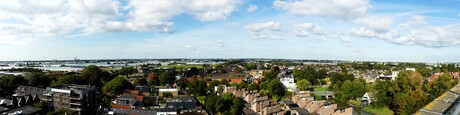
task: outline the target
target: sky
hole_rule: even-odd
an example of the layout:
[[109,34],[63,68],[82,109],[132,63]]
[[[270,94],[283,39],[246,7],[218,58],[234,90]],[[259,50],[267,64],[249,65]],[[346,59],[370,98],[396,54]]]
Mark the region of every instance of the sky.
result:
[[0,60],[7,61],[34,60],[47,60],[56,59],[60,60],[79,59],[120,59],[133,58],[137,59],[182,58],[262,58],[295,59],[340,60],[375,61],[432,62],[460,62],[460,15],[460,0],[10,0],[0,1]]

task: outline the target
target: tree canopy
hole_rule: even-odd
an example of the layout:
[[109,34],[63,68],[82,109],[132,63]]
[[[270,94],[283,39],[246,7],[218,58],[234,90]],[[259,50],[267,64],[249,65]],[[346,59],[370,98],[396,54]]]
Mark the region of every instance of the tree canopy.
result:
[[117,77],[113,79],[105,85],[102,89],[103,92],[107,94],[116,95],[121,94],[127,89],[132,89],[133,87],[131,83],[129,82],[124,78],[120,77]]
[[310,85],[309,81],[305,79],[303,79],[296,82],[296,84],[297,88],[301,90],[308,90]]
[[206,95],[207,90],[205,89],[207,89],[207,85],[205,81],[203,80],[196,80],[192,82],[189,85],[189,90],[190,94],[193,94],[195,96],[201,96]]
[[298,80],[306,79],[307,80],[312,84],[314,85],[318,85],[323,84],[318,80],[321,79],[325,79],[328,74],[327,75],[327,70],[322,69],[317,71],[311,66],[306,67],[308,68],[302,69],[295,69],[293,73],[295,79]]

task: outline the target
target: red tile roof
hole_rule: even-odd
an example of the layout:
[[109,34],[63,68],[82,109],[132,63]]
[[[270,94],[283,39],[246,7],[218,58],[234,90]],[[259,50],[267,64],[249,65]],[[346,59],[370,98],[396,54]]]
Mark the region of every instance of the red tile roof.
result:
[[[445,72],[437,72],[439,73],[435,73],[429,78],[427,78],[429,82],[435,81],[437,78],[445,74],[443,73]],[[459,77],[459,72],[452,72],[448,73],[453,77],[451,78],[455,78]]]
[[114,104],[110,106],[112,107],[110,108],[121,109],[130,109],[130,106],[128,105],[121,105]]
[[147,76],[147,80],[153,80],[151,79],[155,78],[155,74],[151,73],[150,72]]
[[239,83],[243,82],[243,79],[241,78],[237,78],[233,79],[229,79],[229,82],[232,83]]
[[143,101],[144,99],[143,100],[144,96],[136,96],[136,100],[139,101]]

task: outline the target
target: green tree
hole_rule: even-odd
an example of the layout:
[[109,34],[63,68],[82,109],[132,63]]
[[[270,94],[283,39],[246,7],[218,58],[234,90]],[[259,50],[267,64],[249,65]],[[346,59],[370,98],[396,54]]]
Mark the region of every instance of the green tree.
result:
[[247,89],[250,90],[258,90],[259,89],[258,84],[254,83],[252,83],[248,85]]
[[176,81],[176,76],[175,78],[176,73],[175,75],[176,72],[164,71],[166,72],[162,72],[159,77],[160,83],[161,85],[172,84]]
[[199,71],[197,67],[191,67],[191,68],[187,70],[186,74],[187,78],[188,78],[194,75],[198,75],[199,73]]
[[263,82],[259,84],[259,89],[263,90],[262,89],[268,90],[269,84],[271,82],[266,80],[264,81]]
[[169,97],[173,97],[172,93],[168,92],[163,92],[163,97],[168,98]]
[[135,67],[131,66],[127,67],[122,67],[119,71],[118,69],[119,74],[124,75],[129,77],[129,76],[133,74],[138,73],[138,71]]
[[284,95],[286,91],[285,86],[278,80],[273,80],[271,81],[270,82],[268,88],[268,89],[271,95],[272,94],[276,96],[280,96],[278,97],[284,96]]
[[247,63],[246,66],[247,69],[250,70],[257,69],[257,67],[256,63]]
[[342,85],[340,89],[340,100],[343,102],[345,102],[353,97],[353,83],[351,81],[347,80],[342,84]]
[[[395,81],[377,81],[376,87],[375,87],[377,95],[376,94],[377,100],[376,98],[378,104],[385,104],[391,108],[396,114],[401,115],[412,114],[421,108],[426,105],[426,94],[422,87],[424,87],[423,82],[423,78],[420,73],[412,71],[403,71],[398,74],[398,76]],[[383,102],[387,100],[389,102]],[[385,88],[387,89],[380,89]]]
[[297,81],[296,85],[299,89],[305,91],[303,90],[308,90],[310,85],[309,81],[305,79],[304,79]]
[[395,90],[392,86],[397,84],[394,84],[394,82],[388,81],[384,81],[378,80],[376,82],[374,94],[376,102],[374,102],[374,104],[381,107],[386,105],[390,106],[392,104],[393,100],[393,95],[395,91]]
[[0,77],[0,88],[1,88],[8,94],[12,94],[15,89],[21,85],[27,85],[28,83],[28,82],[24,77],[11,75],[5,75],[7,76]]
[[232,107],[231,105],[230,111],[232,115],[238,115],[242,114],[241,111],[244,107],[244,105],[241,99],[237,98],[234,98],[232,102]]
[[215,107],[219,104],[215,102],[218,102],[218,100],[221,100],[219,96],[218,96],[214,93],[210,93],[212,94],[208,95],[205,101],[205,105],[204,103],[206,110],[207,110],[212,113],[216,113],[219,111],[216,111]]
[[107,71],[105,71],[94,65],[92,65],[85,67],[82,71],[82,76],[88,78],[87,81],[88,84],[92,85],[96,85],[98,87],[102,87],[102,84],[109,81],[113,78]]
[[155,77],[149,80],[147,80],[148,84],[151,85],[157,86],[160,85],[160,81],[158,77]]
[[136,78],[133,83],[133,85],[138,86],[144,86],[148,84],[146,79],[144,78]]
[[189,92],[195,96],[201,96],[205,95],[207,91],[206,88],[207,90],[207,85],[205,81],[203,80],[195,80],[194,82],[190,83],[189,88]]
[[279,67],[273,67],[273,68],[268,71],[267,71],[263,74],[264,78],[264,79],[269,80],[276,79],[278,74],[280,71]]
[[452,80],[452,79],[451,75],[446,73],[440,76],[434,81],[429,83],[428,85],[427,92],[431,95],[428,97],[430,101],[441,95],[445,92],[449,90],[451,88],[456,84],[456,81]]
[[70,75],[65,75],[60,77],[59,77],[57,81],[57,84],[55,85],[62,84],[78,84],[85,85],[87,83],[88,79],[89,78],[84,76]]
[[105,85],[102,89],[103,92],[110,95],[116,95],[121,94],[127,89],[131,89],[133,88],[132,84],[125,79],[121,77],[117,77],[113,79]]
[[351,99],[356,99],[354,98],[362,97],[366,92],[366,87],[365,89],[366,83],[364,80],[356,79],[354,81],[353,79],[352,94],[353,94]]
[[244,70],[238,67],[237,67],[234,72],[237,73],[243,73],[244,71]]
[[247,84],[244,80],[243,82],[240,82],[237,87],[239,89],[245,89],[247,87],[248,83]]
[[187,85],[187,80],[184,78],[180,78],[180,79],[176,81],[177,86],[178,86],[182,89],[186,89]]
[[46,87],[50,86],[51,82],[51,80],[41,72],[24,72],[23,76],[24,76],[25,79],[29,81],[29,86],[42,87]]
[[222,79],[221,81],[220,79],[220,84],[223,85],[229,86],[230,84],[228,80],[226,79]]
[[217,80],[212,80],[209,84],[207,88],[207,91],[209,91],[213,92],[214,91],[214,87],[219,85],[219,81]]

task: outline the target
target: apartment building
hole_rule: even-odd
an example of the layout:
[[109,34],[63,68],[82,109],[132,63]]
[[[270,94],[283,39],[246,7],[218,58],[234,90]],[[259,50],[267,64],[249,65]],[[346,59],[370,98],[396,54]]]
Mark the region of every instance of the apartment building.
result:
[[78,114],[84,114],[91,111],[88,110],[95,107],[94,101],[96,94],[96,87],[94,86],[78,85],[70,84],[66,84],[64,85],[60,85],[52,87],[47,87],[45,92],[44,95],[48,97],[45,100],[52,104],[52,106],[56,109],[67,109],[73,111],[74,111]]

